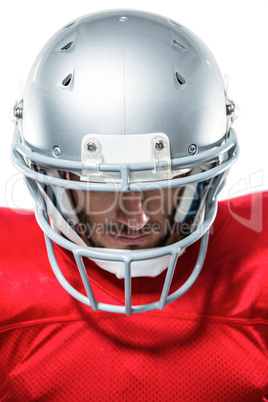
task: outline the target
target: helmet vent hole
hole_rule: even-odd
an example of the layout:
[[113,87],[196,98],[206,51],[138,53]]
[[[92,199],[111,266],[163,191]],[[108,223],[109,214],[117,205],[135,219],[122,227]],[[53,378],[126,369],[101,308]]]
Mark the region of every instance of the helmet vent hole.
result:
[[185,83],[185,78],[177,72],[176,73],[176,78],[178,82],[180,85],[184,85]]
[[62,81],[62,85],[66,87],[68,87],[70,84],[72,80],[72,74],[70,74]]
[[185,50],[186,48],[186,47],[176,40],[173,40],[173,45],[174,43],[175,47],[181,50]]
[[66,45],[61,48],[62,51],[64,51],[68,50],[72,47],[73,43],[73,41],[70,41],[70,42],[66,44]]

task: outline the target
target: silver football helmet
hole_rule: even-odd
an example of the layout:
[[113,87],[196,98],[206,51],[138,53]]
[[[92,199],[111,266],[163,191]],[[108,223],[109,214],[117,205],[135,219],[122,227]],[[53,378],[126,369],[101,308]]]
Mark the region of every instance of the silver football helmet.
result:
[[[195,281],[202,267],[207,248],[209,229],[216,215],[218,194],[224,183],[226,173],[237,157],[238,147],[235,132],[231,127],[235,113],[235,105],[227,96],[220,71],[214,58],[202,41],[189,30],[170,19],[144,12],[124,10],[117,10],[93,14],[77,19],[57,32],[44,47],[34,63],[27,82],[22,100],[13,107],[16,120],[13,147],[13,160],[18,169],[25,174],[29,189],[36,202],[36,218],[45,235],[49,258],[57,279],[72,296],[96,310],[129,314],[162,308],[182,295]],[[180,188],[180,200],[176,203],[172,218],[178,227],[188,224],[187,233],[174,242],[167,241],[163,246],[136,250],[95,247],[85,241],[76,229],[81,217],[71,193],[109,192],[118,193],[144,192]],[[96,299],[85,264],[86,257],[92,260],[100,267],[114,274],[124,282],[125,305],[110,305]],[[131,296],[132,282],[137,277],[154,277],[166,271],[160,298],[147,304],[133,305]],[[179,256],[183,250],[200,239],[201,243],[198,259],[187,281],[172,293],[170,287]],[[85,289],[85,295],[75,289],[63,275],[55,256],[53,241],[73,254]]]

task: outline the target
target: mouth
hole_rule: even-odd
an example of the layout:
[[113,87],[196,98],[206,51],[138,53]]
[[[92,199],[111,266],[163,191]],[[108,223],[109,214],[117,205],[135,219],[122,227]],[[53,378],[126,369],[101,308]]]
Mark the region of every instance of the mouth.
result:
[[129,245],[138,245],[143,243],[146,242],[151,235],[152,233],[145,234],[141,235],[114,235],[110,233],[110,236],[115,240],[122,244]]

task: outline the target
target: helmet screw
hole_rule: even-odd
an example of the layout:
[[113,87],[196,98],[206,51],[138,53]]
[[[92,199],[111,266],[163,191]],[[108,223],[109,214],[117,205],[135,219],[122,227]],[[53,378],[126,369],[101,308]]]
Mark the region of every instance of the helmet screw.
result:
[[188,149],[188,153],[191,155],[195,155],[196,154],[198,149],[196,145],[195,144],[191,144],[193,145],[190,145]]
[[227,104],[226,107],[226,111],[227,115],[231,115],[233,114],[235,110],[235,106],[233,102],[231,104]]
[[90,152],[95,152],[97,149],[97,145],[93,142],[89,142],[87,145],[87,150]]
[[23,117],[23,109],[17,106],[17,107],[14,108],[14,114],[15,118],[20,119]]
[[22,119],[23,115],[23,102],[21,99],[21,101],[16,103],[13,109],[13,113],[15,118],[18,119]]
[[62,152],[59,146],[54,146],[52,150],[52,153],[55,158],[59,158],[62,154]]
[[165,144],[163,140],[158,140],[155,144],[155,149],[159,151],[163,150],[165,148]]

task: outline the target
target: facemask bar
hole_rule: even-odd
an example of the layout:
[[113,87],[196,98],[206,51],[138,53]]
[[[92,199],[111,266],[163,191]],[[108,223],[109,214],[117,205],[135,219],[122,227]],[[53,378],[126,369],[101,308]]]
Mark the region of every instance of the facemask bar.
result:
[[[62,237],[50,227],[45,204],[37,185],[33,180],[27,178],[27,183],[30,191],[36,203],[36,218],[45,235],[49,259],[53,270],[58,280],[65,290],[78,300],[83,303],[89,306],[94,310],[99,310],[130,315],[134,313],[149,311],[155,309],[163,309],[165,305],[170,303],[178,298],[188,290],[195,281],[201,270],[205,257],[207,248],[209,229],[215,219],[217,208],[217,195],[225,175],[223,174],[215,178],[215,181],[209,192],[207,202],[210,207],[206,209],[206,214],[204,222],[198,229],[185,238],[171,245],[157,249],[136,251],[130,254],[126,253],[122,250],[98,250],[79,246]],[[110,305],[99,302],[95,299],[83,261],[82,257],[94,258],[113,261],[122,261],[125,265],[125,306]],[[134,261],[140,261],[157,258],[164,255],[170,255],[171,257],[160,299],[156,302],[143,305],[138,305],[132,306],[131,301],[131,263]],[[172,294],[168,295],[180,250],[189,246],[201,238],[202,237],[198,259],[190,276],[184,284]],[[53,241],[62,247],[72,252],[76,261],[81,278],[87,294],[87,297],[79,292],[70,285],[62,274],[56,259],[54,250]]]
[[[115,183],[109,183],[77,182],[48,176],[33,170],[27,166],[25,159],[34,162],[38,165],[71,172],[81,172],[83,167],[82,163],[78,162],[56,159],[40,155],[29,150],[20,143],[18,126],[15,127],[14,142],[12,148],[12,154],[13,162],[18,169],[25,175],[37,181],[50,185],[54,185],[70,189],[78,190],[105,191],[137,191],[137,183],[130,183],[129,178],[130,172],[153,170],[154,166],[153,163],[110,164],[100,164],[99,169],[103,172],[120,172],[122,180],[121,184]],[[196,166],[209,163],[221,158],[223,161],[210,169],[190,177],[183,177],[160,181],[139,183],[139,187],[140,191],[147,191],[162,188],[162,189],[175,187],[179,187],[199,181],[204,181],[220,174],[230,167],[235,161],[238,155],[238,148],[236,136],[234,131],[231,127],[229,138],[220,146],[200,153],[195,155],[171,160],[171,169],[175,171],[181,169],[191,169]]]
[[[69,240],[83,247],[91,246],[79,235],[79,229],[76,230],[77,226],[83,222],[77,209],[77,205],[71,196],[70,191],[61,187],[42,185],[41,183],[37,183],[38,188],[46,204],[46,210],[49,217],[50,224],[53,229]],[[173,207],[173,224],[169,222],[168,231],[178,230],[180,226],[183,235],[187,235],[200,226],[204,218],[206,200],[213,178],[206,182],[201,182],[190,185],[182,189],[178,189],[179,193],[177,201]],[[164,256],[151,260],[144,261],[141,263],[132,262],[131,277],[154,277],[160,275],[167,267],[171,256]],[[101,268],[116,275],[119,279],[124,277],[125,273],[124,264],[116,261],[106,261],[96,260],[95,263]],[[47,173],[56,177],[61,177],[62,173],[56,170],[50,170]],[[191,175],[197,171],[201,171],[200,167],[192,169]],[[183,254],[185,250],[181,249],[180,254]],[[114,193],[115,197],[119,193]],[[84,198],[84,194],[82,194],[82,199]]]

